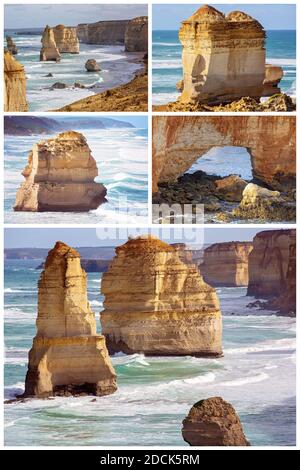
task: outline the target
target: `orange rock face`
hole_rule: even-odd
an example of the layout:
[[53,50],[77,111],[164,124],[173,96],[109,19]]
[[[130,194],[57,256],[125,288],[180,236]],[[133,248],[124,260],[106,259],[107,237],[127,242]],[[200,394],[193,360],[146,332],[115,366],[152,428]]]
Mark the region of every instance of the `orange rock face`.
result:
[[123,352],[129,354],[139,352],[149,355],[163,355],[178,356],[182,355],[207,356],[220,356],[222,352],[222,321],[218,298],[214,289],[204,282],[195,265],[184,263],[180,258],[178,250],[154,237],[143,236],[131,240],[116,249],[116,255],[102,279],[101,292],[105,296],[104,309],[101,313],[102,332],[105,336],[110,353]]
[[183,174],[203,155],[211,148],[217,146],[239,146],[247,148],[251,157],[253,172],[253,176],[267,184],[273,189],[285,190],[295,187],[296,163],[295,118],[288,116],[228,116],[224,117],[214,116],[153,116],[153,193],[157,193],[157,185],[161,182],[175,182],[179,176]]
[[148,16],[142,16],[133,19],[128,22],[125,33],[125,50],[128,52],[146,52],[148,49]]
[[261,232],[254,237],[253,244],[253,250],[249,257],[249,278],[248,295],[260,298],[267,298],[272,300],[274,307],[279,309],[283,313],[296,312],[296,298],[295,294],[296,276],[296,266],[295,262],[296,244],[296,231],[292,229],[287,230],[273,230]]
[[241,422],[235,410],[231,404],[219,397],[214,397],[202,400],[192,407],[188,415],[183,422],[182,434],[185,441],[192,446],[250,446],[244,434]]
[[8,51],[4,53],[4,111],[6,112],[10,111],[17,112],[21,112],[28,111],[28,105],[26,99],[26,80],[24,68]]
[[248,275],[248,259],[253,247],[251,242],[229,242],[225,243],[217,243],[210,246],[204,250],[204,257],[203,262],[200,267],[200,271],[205,281],[211,285],[216,286],[226,286],[230,287],[239,286],[247,286],[249,278]]

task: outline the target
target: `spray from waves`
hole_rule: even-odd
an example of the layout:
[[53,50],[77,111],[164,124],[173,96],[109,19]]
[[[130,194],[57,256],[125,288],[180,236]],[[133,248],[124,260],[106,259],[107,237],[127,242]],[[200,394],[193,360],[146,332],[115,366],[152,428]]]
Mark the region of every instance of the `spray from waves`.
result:
[[233,387],[244,386],[242,385],[257,383],[265,380],[269,378],[269,375],[263,372],[260,373],[252,376],[237,379],[235,380],[222,382],[217,386]]
[[267,62],[272,64],[273,65],[296,66],[296,59],[294,59],[288,58],[290,59],[282,58],[267,58]]
[[268,351],[285,350],[296,349],[296,338],[285,338],[279,340],[271,341],[267,341],[263,343],[259,346],[254,346],[238,348],[230,348],[224,350],[224,354],[229,355],[241,354],[256,353]]

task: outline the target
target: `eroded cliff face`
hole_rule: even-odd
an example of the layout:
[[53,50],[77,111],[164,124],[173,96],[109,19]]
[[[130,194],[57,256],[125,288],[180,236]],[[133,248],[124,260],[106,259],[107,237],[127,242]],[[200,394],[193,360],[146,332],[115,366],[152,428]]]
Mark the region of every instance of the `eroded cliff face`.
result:
[[79,41],[84,43],[91,44],[105,44],[109,45],[118,44],[124,44],[125,40],[125,34],[126,28],[130,20],[114,20],[110,21],[101,21],[93,23],[87,24],[79,24],[77,27],[77,34]]
[[11,54],[10,52],[6,51],[4,53],[4,111],[6,112],[10,111],[17,112],[24,112],[28,111],[28,106],[26,98],[26,80],[24,68]]
[[217,116],[153,116],[153,192],[157,193],[157,184],[161,182],[175,182],[179,176],[183,174],[203,155],[211,148],[217,146],[238,146],[247,148],[251,156],[253,176],[270,186],[273,189],[285,190],[295,188],[296,163],[295,152],[296,145],[295,136],[295,117],[285,116],[229,116],[225,118]]
[[14,211],[88,211],[96,208],[105,201],[106,189],[102,184],[94,182],[95,177],[99,175],[95,159],[94,159],[84,136],[79,132],[69,131],[60,134],[55,138],[42,141],[34,145],[32,150],[29,154],[28,163],[22,174],[26,179],[17,192]]
[[201,400],[192,407],[187,417],[184,419],[182,431],[183,439],[192,446],[251,446],[245,436],[240,419],[232,405],[219,397],[213,397],[207,399]]
[[194,102],[214,104],[234,100],[246,96],[258,98],[262,95],[265,75],[265,32],[260,23],[245,13],[238,11],[231,12],[227,16],[210,6],[204,5],[189,18],[183,22],[179,32],[179,38],[183,46],[182,61],[184,74],[183,79],[183,91],[181,97],[181,102]]
[[129,21],[126,27],[125,36],[125,50],[128,52],[148,52],[148,16],[142,16],[133,19]]
[[218,298],[214,289],[204,282],[195,265],[182,263],[177,251],[171,246],[153,237],[143,236],[129,241],[116,249],[116,254],[102,280],[101,291],[105,297],[104,309],[101,313],[102,332],[106,338],[108,349],[112,354],[121,351],[128,354],[139,352],[149,355],[175,355],[216,356],[222,355],[222,322]]
[[277,308],[283,312],[296,311],[296,299],[295,295],[296,275],[295,252],[296,254],[296,232],[293,228],[286,230],[272,230],[261,232],[254,237],[253,244],[253,250],[249,257],[249,283],[247,295],[262,298],[271,299],[275,308]]
[[206,282],[213,286],[224,286],[228,287],[243,286],[248,286],[249,277],[248,274],[248,259],[253,247],[252,242],[227,242],[223,243],[217,243],[210,246],[204,250],[204,257],[203,262],[200,267],[200,271],[205,281]]
[[58,49],[60,53],[66,53],[79,54],[79,41],[77,37],[77,31],[76,27],[67,27],[60,24],[53,28],[54,38]]
[[60,54],[59,50],[56,44],[53,27],[52,29],[47,25],[43,33],[41,41],[42,43],[42,47],[40,53],[40,61],[59,61],[61,57]]
[[79,253],[62,242],[57,242],[55,246],[49,253],[38,284],[38,300],[37,333],[33,341],[33,345],[29,353],[28,371],[26,376],[24,396],[46,397],[52,395],[87,393],[101,396],[113,393],[116,389],[116,376],[106,348],[104,336],[97,335],[95,318],[87,298],[87,284],[86,273],[81,267]]

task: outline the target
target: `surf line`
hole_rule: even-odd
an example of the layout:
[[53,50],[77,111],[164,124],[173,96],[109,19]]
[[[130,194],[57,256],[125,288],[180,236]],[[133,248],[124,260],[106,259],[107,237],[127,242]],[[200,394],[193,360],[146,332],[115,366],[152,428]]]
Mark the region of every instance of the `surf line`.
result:
[[115,457],[110,454],[105,455],[107,456],[102,456],[100,459],[100,464],[103,465],[121,465],[126,466],[129,468],[131,468],[133,464],[135,458],[134,457],[126,456],[121,456]]

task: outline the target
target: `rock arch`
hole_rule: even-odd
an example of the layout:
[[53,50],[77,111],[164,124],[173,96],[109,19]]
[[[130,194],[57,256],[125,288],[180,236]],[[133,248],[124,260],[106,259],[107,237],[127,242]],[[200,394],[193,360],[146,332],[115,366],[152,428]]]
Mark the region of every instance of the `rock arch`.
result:
[[253,176],[273,189],[284,190],[295,187],[296,167],[296,122],[294,116],[179,116],[154,116],[153,121],[153,193],[157,193],[159,182],[174,182],[192,166],[198,159],[212,148],[218,146],[237,146],[246,148],[251,157]]

